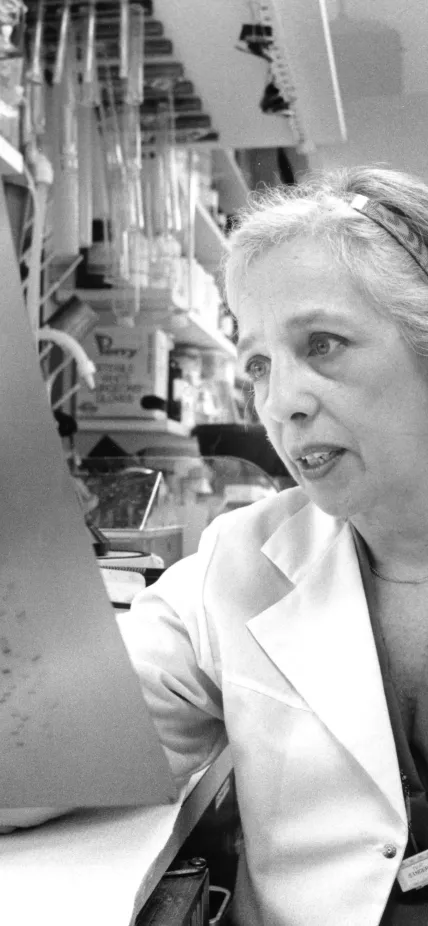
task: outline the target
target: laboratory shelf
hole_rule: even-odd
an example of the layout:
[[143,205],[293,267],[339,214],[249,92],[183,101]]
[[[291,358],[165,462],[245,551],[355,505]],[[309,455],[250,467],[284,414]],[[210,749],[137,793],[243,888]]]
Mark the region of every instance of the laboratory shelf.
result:
[[232,358],[236,358],[236,347],[221,331],[213,330],[195,311],[191,311],[187,314],[173,314],[169,324],[168,329],[174,337],[176,343],[189,345],[205,349],[217,350],[226,354]]
[[204,205],[198,201],[196,205],[195,222],[195,251],[196,257],[206,270],[211,273],[219,271],[222,262],[229,251],[229,243],[227,238],[223,232],[216,223]]
[[225,214],[229,215],[237,212],[247,205],[250,189],[246,181],[242,171],[236,161],[233,150],[218,148],[212,149],[213,167],[213,181],[219,193],[219,202],[220,208]]
[[101,432],[127,432],[154,433],[175,435],[181,437],[187,437],[189,433],[187,429],[179,422],[169,419],[143,419],[123,418],[119,419],[107,418],[84,418],[79,416],[78,421],[78,427],[80,431]]
[[[219,351],[232,358],[236,358],[236,346],[219,330],[214,328],[194,309],[186,310],[175,305],[170,290],[141,289],[140,294],[140,311],[136,318],[136,324],[160,328],[170,333],[176,344],[193,346],[201,349]],[[128,298],[132,307],[135,301],[135,291],[131,287],[127,289],[61,289],[58,293],[59,301],[66,301],[74,292],[84,302],[100,313],[100,325],[109,325],[117,323],[111,307],[115,300],[120,301],[125,304]]]

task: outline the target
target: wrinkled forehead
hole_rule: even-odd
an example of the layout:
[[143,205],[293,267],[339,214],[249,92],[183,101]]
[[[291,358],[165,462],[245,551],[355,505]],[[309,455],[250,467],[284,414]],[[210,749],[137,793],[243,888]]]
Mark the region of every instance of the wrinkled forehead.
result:
[[339,256],[341,235],[349,225],[349,221],[361,223],[361,218],[344,199],[328,196],[322,200],[306,199],[285,201],[249,216],[232,234],[229,240],[231,249],[225,268],[225,287],[231,309],[235,305],[248,272],[269,252],[280,249],[285,254],[287,248],[293,249],[295,241],[300,243],[300,250],[322,246],[331,247],[331,260],[338,260]]
[[249,263],[238,250],[231,255],[226,278],[226,290],[229,306],[239,323],[239,318],[245,315],[247,309],[255,304],[260,306],[276,305],[300,288],[302,293],[308,290],[308,296],[312,294],[312,288],[321,289],[327,295],[332,286],[341,279],[343,284],[349,275],[340,265],[328,246],[317,238],[299,236],[264,249],[253,256]]

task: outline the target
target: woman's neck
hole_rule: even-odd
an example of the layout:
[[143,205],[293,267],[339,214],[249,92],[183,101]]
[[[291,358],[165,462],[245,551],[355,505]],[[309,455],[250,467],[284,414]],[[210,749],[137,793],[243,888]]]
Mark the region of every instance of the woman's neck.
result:
[[410,510],[393,514],[389,511],[385,513],[375,511],[350,517],[351,522],[361,535],[367,545],[373,566],[381,571],[398,579],[417,579],[428,574],[428,499],[413,517]]

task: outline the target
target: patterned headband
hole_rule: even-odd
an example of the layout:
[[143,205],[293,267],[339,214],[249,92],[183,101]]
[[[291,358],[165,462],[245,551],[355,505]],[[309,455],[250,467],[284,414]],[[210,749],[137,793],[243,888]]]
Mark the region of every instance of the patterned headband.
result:
[[356,194],[350,204],[355,210],[369,218],[385,230],[410,254],[428,277],[428,249],[421,238],[410,228],[402,218],[383,205],[372,201],[362,194]]

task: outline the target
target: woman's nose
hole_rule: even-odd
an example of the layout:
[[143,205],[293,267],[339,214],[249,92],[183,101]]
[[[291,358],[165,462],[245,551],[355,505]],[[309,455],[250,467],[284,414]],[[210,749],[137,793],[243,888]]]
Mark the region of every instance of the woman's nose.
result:
[[319,406],[319,399],[315,391],[310,373],[297,364],[282,364],[276,368],[272,365],[267,397],[263,407],[263,416],[267,415],[270,419],[281,423],[285,421],[303,417],[308,418],[315,416]]

